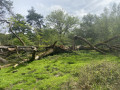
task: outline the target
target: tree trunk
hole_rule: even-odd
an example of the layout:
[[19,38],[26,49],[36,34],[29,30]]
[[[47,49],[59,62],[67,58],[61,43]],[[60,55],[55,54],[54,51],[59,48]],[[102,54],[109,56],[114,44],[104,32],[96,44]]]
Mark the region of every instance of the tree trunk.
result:
[[88,41],[80,36],[74,36],[74,39],[79,39],[83,41],[88,44],[91,48],[103,54],[104,54],[106,53],[102,51],[93,45]]

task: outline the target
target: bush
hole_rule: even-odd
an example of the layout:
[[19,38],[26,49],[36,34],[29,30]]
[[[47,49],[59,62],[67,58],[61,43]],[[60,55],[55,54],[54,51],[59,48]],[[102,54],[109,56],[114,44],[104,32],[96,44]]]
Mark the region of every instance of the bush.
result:
[[71,85],[72,87],[72,89],[87,90],[118,90],[120,87],[120,65],[116,63],[105,61],[103,62],[101,62],[97,64],[92,64],[90,65],[77,70],[78,71],[77,76],[75,76],[77,75],[73,76],[78,78],[76,82],[75,80],[74,83],[72,79],[70,82],[69,87],[67,87],[68,89]]

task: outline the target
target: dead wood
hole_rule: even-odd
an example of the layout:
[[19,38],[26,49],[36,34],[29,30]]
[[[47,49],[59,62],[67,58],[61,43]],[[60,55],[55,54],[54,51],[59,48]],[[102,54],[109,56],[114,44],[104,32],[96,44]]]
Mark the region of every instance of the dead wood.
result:
[[105,54],[105,52],[109,52],[120,51],[120,44],[112,45],[109,44],[109,42],[114,41],[112,40],[116,40],[115,39],[120,37],[120,35],[116,35],[118,36],[115,36],[109,39],[95,45],[92,45],[89,41],[84,38],[80,36],[75,36],[74,39],[75,40],[79,39],[83,41],[87,44],[89,45],[89,47],[87,46],[80,46],[78,47],[79,46],[74,46],[75,48],[75,50],[95,50],[101,53]]
[[4,51],[4,50],[7,51],[13,52],[17,50],[18,51],[27,51],[31,52],[34,51],[35,47],[36,48],[38,47],[30,46],[0,46],[0,49]]
[[64,48],[66,47],[62,45],[58,46],[56,45],[57,41],[55,42],[53,43],[55,44],[48,46],[50,47],[45,47],[46,49],[47,50],[41,53],[35,57],[35,60],[40,59],[49,55],[51,55],[61,53],[69,53],[73,51],[69,50],[69,48]]
[[90,48],[99,52],[103,54],[104,54],[106,53],[102,51],[93,45],[87,40],[84,38],[80,36],[74,36],[75,41],[77,39],[79,39],[83,41],[90,46]]
[[26,59],[22,61],[21,61],[18,63],[14,65],[14,68],[21,64],[26,63],[27,61],[27,63],[31,62],[35,60],[39,60],[44,57],[55,54],[61,53],[65,53],[70,52],[68,53],[73,52],[67,48],[66,49],[63,45],[57,46],[56,45],[57,41],[55,42],[54,43],[54,44],[44,48],[46,48],[46,51],[42,52],[39,52],[39,54],[36,54],[37,50],[35,47],[33,50],[32,57],[30,59]]
[[115,36],[107,40],[102,42],[95,45],[95,47],[97,47],[104,44],[105,43],[107,43],[115,39],[120,37],[120,35],[116,35],[118,36]]
[[[37,47],[33,47],[32,45],[32,47],[28,46],[17,46],[17,49],[16,46],[0,46],[0,50],[1,48],[4,52],[4,50],[13,52],[14,51],[18,51],[16,52],[21,51],[25,51],[23,50],[27,51],[31,51],[32,53],[32,57],[29,59],[25,59],[14,65],[14,67],[15,67],[26,62],[31,62],[35,60],[39,60],[44,57],[55,54],[68,52],[72,52],[73,48],[72,49],[68,48],[67,48],[63,45],[56,46],[58,45],[56,45],[57,41],[55,42],[51,45],[47,47],[45,47],[46,51],[42,52],[39,52],[39,54],[35,53],[37,52]],[[116,46],[114,45],[115,46],[110,46],[110,45],[106,43],[109,42],[115,39],[116,38],[120,37],[118,36],[114,36],[116,37],[110,38],[110,39],[98,44],[94,45],[89,42],[89,41],[84,38],[80,36],[76,36],[75,35],[74,40],[79,39],[83,41],[90,46],[84,46],[80,45],[78,46],[74,46],[74,49],[81,50],[96,50],[96,51],[101,53],[104,54],[107,52],[115,50],[120,50],[119,47],[120,46]],[[102,46],[106,47],[104,48],[99,47],[98,49],[98,46]]]
[[5,68],[13,65],[11,64],[8,64],[0,66],[0,70],[3,68]]
[[53,44],[54,45],[51,45],[47,47],[44,48],[47,50],[51,49],[49,48],[54,48],[57,42],[56,40]]
[[29,62],[29,59],[25,59],[21,61],[14,65],[13,68],[17,68],[16,67],[27,62]]
[[6,64],[9,62],[1,57],[0,58],[0,62]]
[[53,53],[54,52],[54,48],[53,50],[52,48],[48,50],[39,54],[35,56],[35,60],[39,60],[40,59]]

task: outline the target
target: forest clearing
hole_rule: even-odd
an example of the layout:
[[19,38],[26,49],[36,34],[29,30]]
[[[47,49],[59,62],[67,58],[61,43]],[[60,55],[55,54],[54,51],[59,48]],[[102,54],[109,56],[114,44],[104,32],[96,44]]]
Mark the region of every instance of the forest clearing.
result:
[[79,0],[75,0],[73,4],[68,0],[63,1],[51,0],[47,1],[37,0],[25,0],[27,1],[19,0],[0,0],[0,90],[120,90],[120,0],[106,0],[102,1],[94,0]]

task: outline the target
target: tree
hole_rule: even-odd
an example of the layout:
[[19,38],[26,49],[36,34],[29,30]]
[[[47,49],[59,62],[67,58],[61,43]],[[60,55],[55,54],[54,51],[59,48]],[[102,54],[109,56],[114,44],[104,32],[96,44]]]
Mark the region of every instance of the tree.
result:
[[[25,45],[30,45],[28,46],[33,45],[34,45],[34,42],[32,41],[31,40],[28,36],[26,33],[26,35],[20,34],[19,33],[19,37],[24,41]],[[22,45],[22,44],[17,38],[13,38],[11,41],[13,45]]]
[[41,35],[42,31],[42,27],[46,26],[44,24],[43,18],[45,18],[40,14],[36,13],[35,9],[33,7],[29,10],[28,11],[28,15],[26,16],[27,20],[27,22],[34,28],[32,28],[34,32],[33,31],[32,37],[34,37],[34,39],[32,40],[34,40],[36,45],[40,45],[41,39],[42,33]]
[[13,18],[11,18],[11,23],[12,23],[11,27],[12,25],[12,29],[16,34],[19,33],[26,34],[27,33],[31,33],[31,28],[26,22],[23,16],[19,14],[15,14],[17,15]]
[[64,35],[71,30],[76,26],[77,23],[78,25],[79,19],[78,18],[67,14],[67,13],[62,10],[56,10],[52,12],[46,17],[46,18],[48,22],[48,23],[52,29],[53,28],[56,29],[58,31],[61,42],[62,42],[62,39],[63,35]]
[[80,36],[84,36],[82,37],[86,38],[92,42],[94,42],[96,37],[95,28],[94,26],[96,22],[97,16],[96,15],[89,14],[85,15],[82,19],[82,23],[80,24],[80,28],[81,27],[79,32],[81,33],[79,34],[83,34]]
[[[21,34],[23,34],[20,36],[24,35],[28,34],[27,35],[29,34],[30,36],[32,34],[31,28],[26,22],[23,16],[19,14],[14,15],[16,16],[10,18],[9,22],[7,22],[9,25],[9,32],[12,33],[12,37],[15,38],[16,37],[22,44],[23,45],[25,46],[26,45],[22,39],[20,39],[22,38],[18,36]],[[28,38],[30,39],[31,37]]]
[[28,11],[28,15],[26,16],[27,20],[28,23],[33,26],[41,29],[43,25],[44,21],[43,23],[43,16],[40,14],[36,13],[35,9],[33,7],[29,10]]
[[9,12],[9,13],[13,13],[11,12],[12,6],[12,1],[8,0],[10,1],[6,0],[0,0],[0,20],[4,20],[2,19],[5,18],[6,15],[5,14]]
[[106,40],[106,39],[110,38],[110,25],[109,12],[107,8],[105,8],[103,13],[97,18],[95,25],[95,31],[97,35],[96,40],[97,42]]

